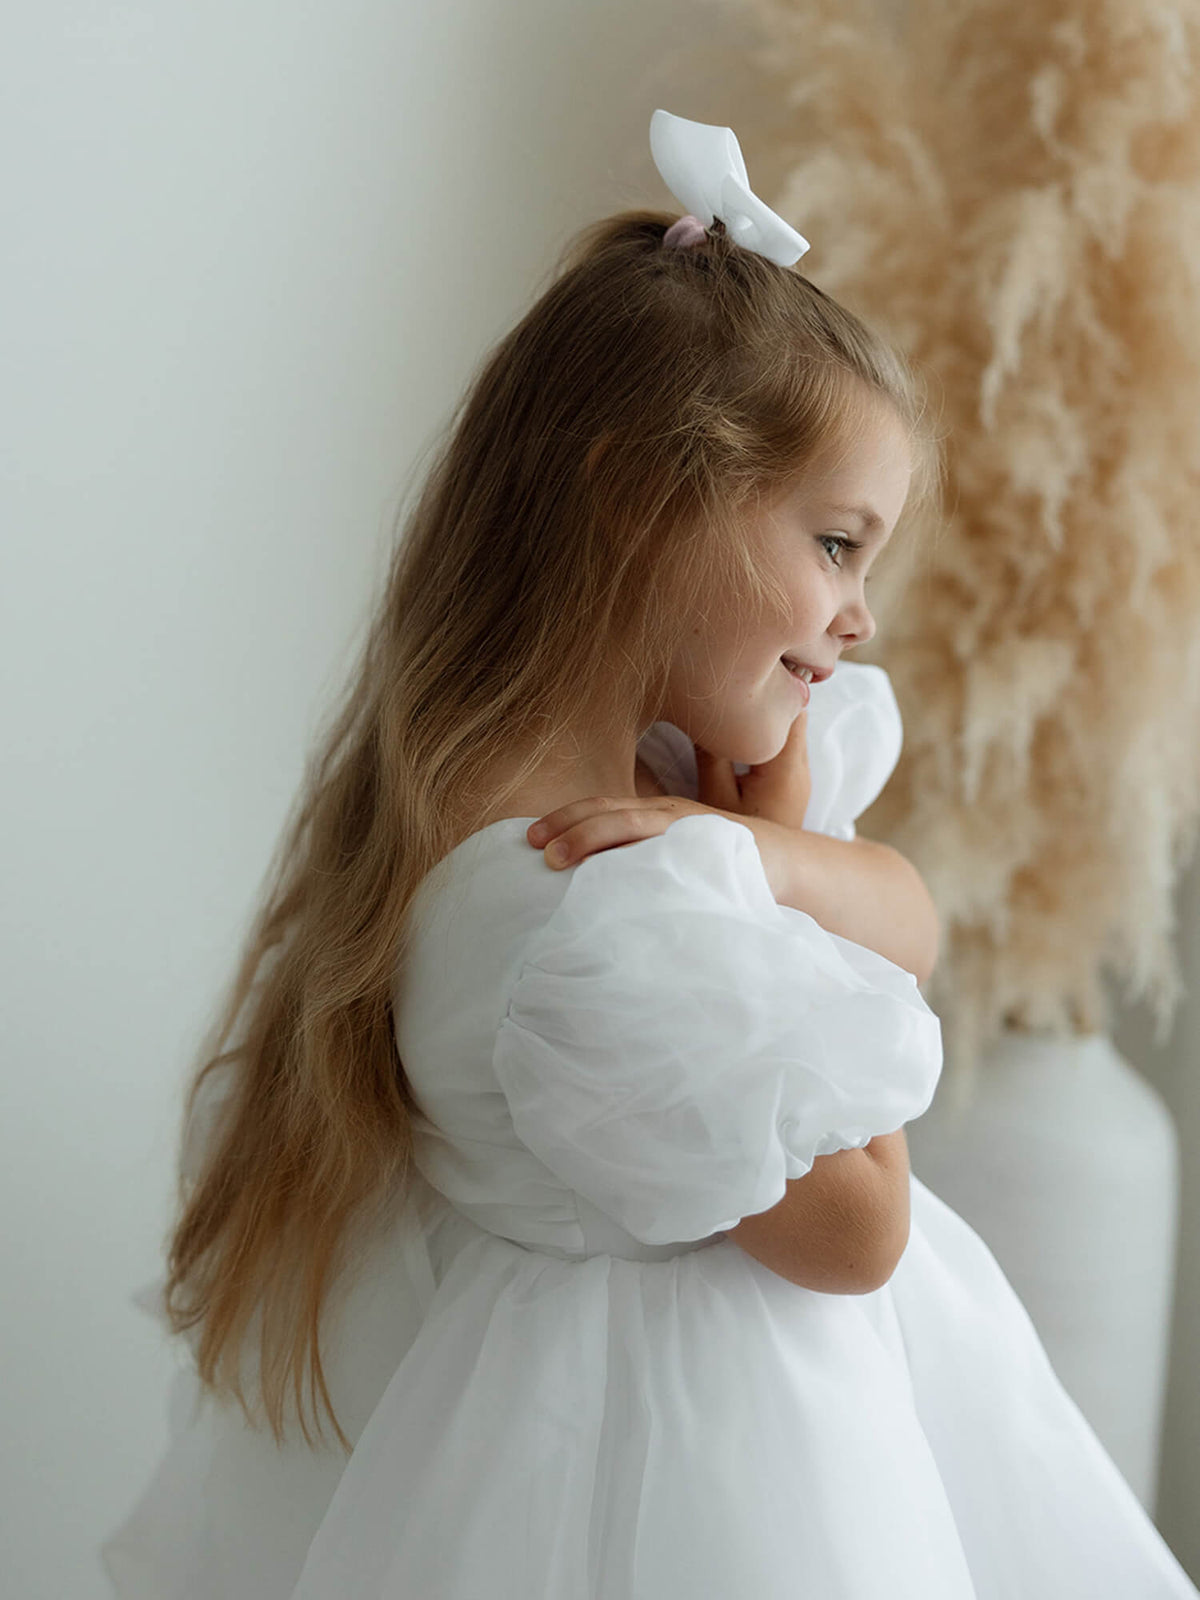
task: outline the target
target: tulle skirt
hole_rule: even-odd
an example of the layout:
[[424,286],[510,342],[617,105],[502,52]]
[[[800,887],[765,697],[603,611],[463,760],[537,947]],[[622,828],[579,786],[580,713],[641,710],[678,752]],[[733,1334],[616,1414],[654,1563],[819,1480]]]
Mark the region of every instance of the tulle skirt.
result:
[[190,1368],[181,1368],[172,1391],[169,1450],[137,1507],[103,1547],[103,1562],[120,1600],[698,1600],[1192,1600],[1196,1590],[1052,1369],[1027,1313],[980,1236],[913,1176],[910,1242],[888,1285],[868,1295],[825,1295],[789,1284],[725,1239],[652,1263],[604,1254],[573,1262],[485,1233],[443,1203],[426,1212],[431,1277],[414,1305],[415,1256],[386,1248],[347,1299],[330,1370],[336,1408],[355,1450],[313,1453],[295,1436],[281,1450],[231,1408],[200,1401]]

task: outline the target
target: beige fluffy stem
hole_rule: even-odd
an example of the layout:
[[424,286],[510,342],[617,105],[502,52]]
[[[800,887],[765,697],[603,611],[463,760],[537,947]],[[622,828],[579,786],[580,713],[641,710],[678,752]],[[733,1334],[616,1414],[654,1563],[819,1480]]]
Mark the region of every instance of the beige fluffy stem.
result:
[[862,832],[896,846],[921,870],[942,916],[941,958],[926,993],[944,1021],[948,1078],[965,1089],[983,1050],[1007,1027],[1089,1032],[1112,1026],[1103,969],[1153,1006],[1163,1039],[1182,991],[1174,943],[1173,884],[1195,847],[1200,761],[1200,140],[1200,7],[1096,0],[912,0],[906,10],[859,0],[730,0],[762,91],[736,125],[756,190],[812,242],[798,270],[891,334],[930,376],[947,442],[948,490],[941,532],[913,566],[900,558],[872,584],[878,635],[857,657],[888,669],[905,718],[905,747],[895,778],[861,821]]

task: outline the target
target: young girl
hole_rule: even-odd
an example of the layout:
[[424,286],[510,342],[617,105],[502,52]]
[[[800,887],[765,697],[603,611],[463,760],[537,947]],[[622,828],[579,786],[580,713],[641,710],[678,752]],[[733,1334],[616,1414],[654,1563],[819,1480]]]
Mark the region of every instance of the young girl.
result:
[[[585,229],[551,285],[479,373],[402,540],[356,681],[308,783],[194,1089],[162,1312],[196,1359],[172,1395],[172,1448],[145,1496],[103,1555],[124,1600],[916,1600],[1171,1600],[1198,1595],[1052,1370],[1025,1311],[983,1241],[909,1172],[903,1126],[929,1107],[942,1068],[940,1026],[917,988],[936,960],[937,920],[917,873],[894,851],[853,834],[900,752],[899,714],[882,670],[838,660],[875,632],[864,584],[904,514],[935,493],[938,463],[903,359],[780,257],[790,231],[747,191],[740,157],[714,179],[721,216],[624,212]],[[310,1442],[305,1410],[328,1414],[341,1448]]]

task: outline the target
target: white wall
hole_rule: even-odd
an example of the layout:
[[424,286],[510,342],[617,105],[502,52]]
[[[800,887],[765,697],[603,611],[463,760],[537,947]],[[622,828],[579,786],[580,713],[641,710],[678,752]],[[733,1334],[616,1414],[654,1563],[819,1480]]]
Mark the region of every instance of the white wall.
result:
[[[530,0],[417,5],[335,0],[316,5],[42,0],[6,17],[3,76],[5,192],[3,556],[0,623],[9,763],[0,797],[7,850],[4,900],[3,1349],[0,1571],[11,1600],[103,1600],[96,1545],[132,1505],[166,1439],[165,1390],[175,1356],[127,1296],[160,1270],[182,1078],[302,772],[316,723],[338,685],[381,575],[395,508],[484,350],[530,301],[565,236],[593,214],[665,198],[646,153],[652,108],[734,124],[743,82],[686,77],[689,31],[721,28],[695,0]],[[1200,1421],[1193,1406],[1170,1469],[1196,1483]],[[1200,1314],[1192,1289],[1188,1349]]]
[[41,0],[7,11],[0,100],[5,108],[3,581],[0,585],[7,765],[0,801],[7,848],[4,898],[3,1341],[0,1587],[10,1600],[97,1600],[108,1593],[94,1547],[131,1506],[164,1442],[169,1349],[127,1296],[159,1271],[182,1077],[298,782],[315,723],[337,686],[381,573],[395,506],[477,361],[529,300],[565,236],[595,213],[664,199],[648,157],[647,130],[680,7],[655,0],[443,4],[325,3]]

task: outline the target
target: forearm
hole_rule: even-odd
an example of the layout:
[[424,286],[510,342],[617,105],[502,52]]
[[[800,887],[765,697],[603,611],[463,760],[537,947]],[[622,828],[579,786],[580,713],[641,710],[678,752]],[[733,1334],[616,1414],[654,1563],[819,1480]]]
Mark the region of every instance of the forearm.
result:
[[873,950],[915,975],[920,985],[927,981],[936,964],[940,929],[935,905],[915,867],[893,847],[869,839],[839,840],[817,831],[788,829],[788,854],[793,870],[779,902],[810,914],[823,928]]
[[809,1171],[800,1178],[788,1179],[782,1199],[764,1212],[746,1215],[725,1236],[773,1271],[797,1286],[828,1294],[864,1294],[878,1289],[891,1277],[907,1245],[910,1231],[910,1177],[904,1128],[871,1139],[868,1144],[816,1157]]

